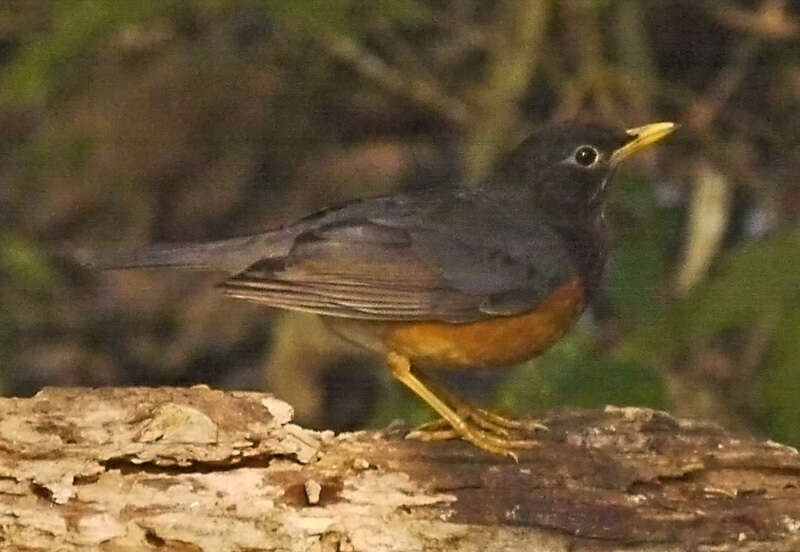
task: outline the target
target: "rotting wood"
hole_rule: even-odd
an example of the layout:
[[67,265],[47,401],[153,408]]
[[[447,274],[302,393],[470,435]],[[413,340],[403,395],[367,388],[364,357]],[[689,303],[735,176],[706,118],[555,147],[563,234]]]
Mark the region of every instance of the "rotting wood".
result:
[[403,440],[404,428],[337,435],[307,430],[291,424],[291,407],[267,394],[223,391],[200,388],[47,389],[30,399],[0,399],[0,549],[49,550],[358,551],[629,550],[654,551],[787,551],[800,549],[800,455],[789,447],[730,434],[710,423],[676,419],[662,412],[636,408],[554,411],[544,418],[550,433],[540,434],[541,446],[520,455],[520,463],[488,456],[461,442],[425,443]]

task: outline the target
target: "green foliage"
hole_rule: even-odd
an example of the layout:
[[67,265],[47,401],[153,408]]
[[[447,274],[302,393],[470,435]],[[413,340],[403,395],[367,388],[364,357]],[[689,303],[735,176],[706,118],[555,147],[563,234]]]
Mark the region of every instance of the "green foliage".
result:
[[730,252],[719,268],[717,276],[698,286],[685,297],[671,304],[663,314],[649,323],[638,327],[630,334],[619,348],[619,357],[627,359],[647,358],[651,361],[663,360],[684,352],[689,348],[702,343],[723,330],[752,321],[758,314],[777,310],[778,306],[798,293],[800,280],[786,275],[796,275],[800,269],[800,230],[795,230],[762,242],[747,243]]
[[34,103],[45,102],[61,84],[74,82],[76,76],[82,73],[81,59],[94,49],[98,43],[123,27],[143,22],[180,4],[177,0],[54,0],[51,4],[51,27],[44,35],[31,37],[7,69],[0,83],[0,99]]
[[649,406],[655,408],[665,408],[668,403],[666,389],[660,377],[650,368],[640,363],[615,360],[599,352],[588,335],[575,331],[555,345],[549,352],[539,358],[519,365],[498,392],[497,402],[502,408],[517,412],[537,412],[548,408],[562,406],[602,407],[607,404]]
[[425,6],[415,0],[257,0],[257,3],[266,7],[274,14],[307,33],[324,32],[348,35],[353,38],[361,35],[353,15],[360,12],[367,12],[389,20],[394,23],[409,24],[422,21],[427,12]]
[[95,54],[99,43],[126,27],[141,24],[163,15],[174,16],[182,10],[229,9],[237,5],[256,4],[267,8],[274,14],[307,33],[330,32],[358,36],[358,26],[352,16],[358,12],[367,12],[400,24],[410,24],[424,20],[427,9],[415,0],[380,0],[369,2],[362,0],[254,0],[250,1],[208,0],[188,6],[178,0],[55,0],[51,5],[51,27],[40,36],[31,37],[0,78],[0,100],[33,103],[45,102],[61,87],[76,82],[83,71],[84,58]]
[[410,427],[415,427],[436,418],[435,413],[415,395],[398,382],[386,380],[379,407],[375,409],[374,415],[369,422],[369,427],[378,428],[383,428],[395,420],[402,420]]
[[796,446],[800,445],[800,374],[800,293],[790,302],[784,303],[778,327],[774,333],[775,339],[763,381],[761,400],[761,407],[765,415],[764,423],[769,434],[775,439]]
[[[6,367],[15,352],[20,331],[24,328],[35,327],[43,323],[43,304],[51,300],[53,294],[60,283],[58,276],[46,256],[36,244],[11,231],[0,231],[0,367]],[[0,377],[0,393],[5,385],[4,379]]]
[[[12,355],[12,339],[11,332],[13,320],[12,319],[12,314],[6,309],[0,309],[0,366],[8,366],[8,363]],[[5,393],[5,378],[0,378],[0,394]]]
[[635,327],[614,351],[614,357],[624,362],[641,362],[651,366],[667,363],[701,347],[726,330],[750,328],[756,320],[775,320],[769,331],[769,351],[761,372],[749,391],[742,391],[759,403],[759,422],[770,435],[789,444],[800,445],[800,409],[797,405],[800,393],[800,277],[800,230],[796,228],[764,241],[744,243],[727,253],[711,278],[701,283],[685,297],[674,301],[654,317]]
[[9,231],[0,233],[0,274],[8,279],[14,287],[29,294],[41,295],[49,293],[58,286],[58,277],[47,257],[38,246],[19,235]]
[[614,197],[628,212],[635,216],[634,229],[616,243],[607,277],[609,295],[621,317],[632,324],[646,324],[648,320],[658,316],[663,304],[662,290],[670,269],[670,253],[676,241],[680,239],[680,220],[677,210],[658,209],[652,197],[652,187],[650,183],[642,180],[618,178],[614,183]]

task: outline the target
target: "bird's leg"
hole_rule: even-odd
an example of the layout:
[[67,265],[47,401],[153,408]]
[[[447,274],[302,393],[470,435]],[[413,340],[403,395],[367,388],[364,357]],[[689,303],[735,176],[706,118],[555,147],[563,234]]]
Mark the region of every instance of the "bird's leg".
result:
[[450,405],[412,372],[409,359],[399,354],[392,352],[387,355],[387,363],[396,379],[405,385],[421,398],[445,420],[451,429],[442,431],[419,431],[413,436],[426,440],[438,440],[459,437],[488,452],[517,459],[514,449],[531,448],[536,445],[536,441],[512,440],[505,436],[494,435],[483,428],[468,414],[466,418],[459,413],[457,405]]
[[[482,429],[503,438],[510,438],[510,433],[506,428],[489,420],[481,414],[481,410],[459,396],[446,390],[440,386],[436,386],[421,372],[417,371],[418,378],[433,392],[440,397],[456,411],[459,416],[466,420],[471,420]],[[417,431],[435,432],[448,429],[449,425],[446,419],[441,418],[418,427]]]
[[[502,437],[509,437],[509,430],[518,430],[530,432],[538,430],[543,431],[549,430],[546,426],[535,421],[509,418],[483,408],[477,407],[458,395],[431,381],[424,373],[417,370],[418,377],[426,386],[448,403],[463,417],[471,419],[480,427]],[[446,420],[440,418],[418,429],[436,431],[447,427]]]

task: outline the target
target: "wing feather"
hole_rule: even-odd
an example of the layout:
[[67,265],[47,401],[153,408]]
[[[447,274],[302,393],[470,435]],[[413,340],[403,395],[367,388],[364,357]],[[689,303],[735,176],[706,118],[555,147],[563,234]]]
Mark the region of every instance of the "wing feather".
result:
[[276,307],[347,318],[395,321],[430,320],[464,322],[530,310],[551,290],[575,275],[575,268],[558,233],[543,225],[526,228],[494,227],[486,221],[502,221],[503,209],[472,203],[461,206],[460,215],[469,214],[470,218],[457,224],[446,216],[452,209],[453,196],[446,195],[439,206],[423,197],[404,203],[397,199],[360,202],[304,220],[305,229],[296,235],[293,245],[285,256],[259,260],[220,285],[224,294]]

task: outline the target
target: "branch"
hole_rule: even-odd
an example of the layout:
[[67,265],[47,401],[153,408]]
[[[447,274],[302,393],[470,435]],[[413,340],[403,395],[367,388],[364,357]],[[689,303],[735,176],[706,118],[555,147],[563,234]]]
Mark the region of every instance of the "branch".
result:
[[0,399],[0,543],[14,550],[136,550],[145,549],[223,551],[245,550],[464,551],[521,550],[685,550],[790,551],[800,547],[800,454],[784,446],[733,436],[711,424],[675,419],[664,413],[636,408],[553,412],[545,420],[551,431],[541,437],[542,446],[521,455],[519,464],[486,455],[461,442],[421,443],[402,439],[401,429],[338,435],[304,429],[290,423],[291,407],[263,393],[214,391],[202,386],[188,389],[46,389],[31,399]]
[[448,95],[444,89],[436,82],[419,75],[410,75],[388,65],[379,57],[364,49],[354,40],[345,36],[328,33],[318,35],[318,39],[332,56],[347,64],[365,78],[380,85],[389,92],[413,101],[437,114],[449,123],[457,127],[467,127],[472,117],[469,106],[457,99]]

